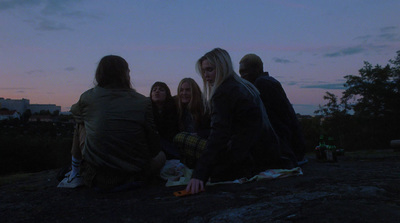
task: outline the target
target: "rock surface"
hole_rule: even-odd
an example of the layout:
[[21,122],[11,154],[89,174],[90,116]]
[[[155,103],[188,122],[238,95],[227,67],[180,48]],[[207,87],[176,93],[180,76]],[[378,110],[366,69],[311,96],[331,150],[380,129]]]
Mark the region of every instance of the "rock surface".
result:
[[173,197],[172,192],[185,189],[181,186],[175,187],[164,187],[161,183],[129,191],[112,193],[99,193],[85,187],[74,189],[61,189],[56,187],[58,183],[55,178],[57,170],[45,171],[18,177],[2,177],[0,205],[0,216],[1,222],[189,222],[193,223],[212,222],[399,222],[400,216],[400,155],[398,151],[386,150],[388,151],[348,153],[336,163],[321,163],[316,161],[312,155],[309,156],[309,163],[303,166],[303,176],[253,182],[240,185],[236,184],[208,186],[202,194],[183,197]]

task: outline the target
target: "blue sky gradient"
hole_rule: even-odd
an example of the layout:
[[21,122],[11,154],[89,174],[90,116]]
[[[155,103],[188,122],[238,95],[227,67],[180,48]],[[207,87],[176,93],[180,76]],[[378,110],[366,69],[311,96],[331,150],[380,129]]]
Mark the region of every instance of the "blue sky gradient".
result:
[[323,96],[327,90],[340,96],[343,89],[344,75],[356,75],[366,60],[372,64],[386,65],[400,49],[400,1],[394,0],[377,1],[367,0],[334,1],[256,0],[218,0],[214,1],[162,0],[137,1],[133,0],[75,0],[63,1],[41,0],[1,0],[0,5],[0,97],[16,99],[27,98],[33,103],[50,103],[61,105],[64,112],[79,99],[80,94],[93,86],[93,77],[98,62],[104,55],[113,54],[123,56],[130,63],[132,82],[138,92],[148,96],[151,85],[156,81],[166,82],[174,95],[180,79],[191,76],[202,86],[201,79],[194,69],[195,61],[206,52],[216,47],[224,48],[230,53],[236,70],[241,57],[248,53],[257,53],[264,60],[264,69],[281,82],[296,111],[302,114],[312,114],[319,104],[325,104]]

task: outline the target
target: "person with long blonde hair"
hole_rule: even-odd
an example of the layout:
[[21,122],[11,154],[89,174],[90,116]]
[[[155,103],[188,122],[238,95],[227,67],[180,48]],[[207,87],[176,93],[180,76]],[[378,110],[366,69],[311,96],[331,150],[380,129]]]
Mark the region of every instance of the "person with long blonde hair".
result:
[[[280,158],[280,154],[279,141],[269,121],[257,89],[252,84],[241,78],[234,72],[231,59],[227,51],[223,49],[216,48],[202,56],[196,63],[196,69],[202,78],[206,100],[206,106],[210,109],[211,119],[211,131],[206,143],[206,147],[198,160],[190,181],[185,190],[195,193],[204,190],[205,183],[209,180],[212,182],[221,181],[232,180],[244,177],[251,177],[260,172],[269,168],[283,168]],[[284,168],[290,168],[293,166],[289,165]]]
[[181,157],[181,162],[185,164],[190,168],[194,168],[197,160],[200,156],[205,147],[205,143],[209,133],[209,117],[204,107],[204,98],[199,86],[193,78],[184,78],[179,83],[177,91],[177,102],[179,121],[179,132],[174,138],[174,143],[179,149]]
[[201,128],[204,127],[204,118],[205,112],[203,102],[203,95],[198,85],[193,78],[185,78],[180,81],[178,86],[177,93],[177,99],[179,122],[179,130],[192,133],[196,133],[202,130]]

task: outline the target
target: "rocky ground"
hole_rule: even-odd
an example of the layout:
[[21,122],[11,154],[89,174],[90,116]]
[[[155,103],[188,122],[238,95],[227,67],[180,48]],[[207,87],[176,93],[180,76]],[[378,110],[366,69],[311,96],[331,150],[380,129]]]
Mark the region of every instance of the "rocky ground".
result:
[[165,187],[161,183],[129,191],[112,193],[98,193],[88,188],[68,189],[60,189],[56,187],[58,183],[55,178],[57,170],[46,171],[38,173],[0,177],[0,216],[1,222],[194,222],[334,222],[400,222],[400,152],[391,150],[348,153],[336,163],[321,163],[316,161],[312,154],[308,157],[310,162],[302,167],[304,175],[300,176],[271,180],[266,180],[239,185],[235,184],[209,186],[202,194],[183,197],[172,196],[174,191],[181,190],[185,187]]

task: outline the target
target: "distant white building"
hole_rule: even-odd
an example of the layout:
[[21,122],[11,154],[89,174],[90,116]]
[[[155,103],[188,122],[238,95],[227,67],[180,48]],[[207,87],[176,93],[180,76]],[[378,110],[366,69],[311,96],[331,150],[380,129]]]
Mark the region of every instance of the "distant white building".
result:
[[49,115],[33,115],[29,118],[29,122],[38,122],[36,121],[45,122],[54,122],[54,119]]
[[65,112],[60,112],[60,115],[69,115],[73,114],[69,111],[63,111]]
[[8,99],[0,98],[0,109],[2,108],[6,108],[11,111],[14,110],[21,114],[27,110],[29,106],[29,100],[24,98],[19,100],[12,99]]
[[11,111],[16,110],[19,114],[23,114],[27,109],[30,109],[32,114],[37,113],[41,113],[39,112],[43,110],[45,111],[47,110],[51,113],[57,111],[61,112],[61,106],[58,106],[54,104],[30,104],[28,99],[8,99],[0,98],[0,109],[2,108],[6,108]]
[[16,119],[20,119],[20,117],[19,113],[15,110],[11,111],[0,111],[0,120]]

